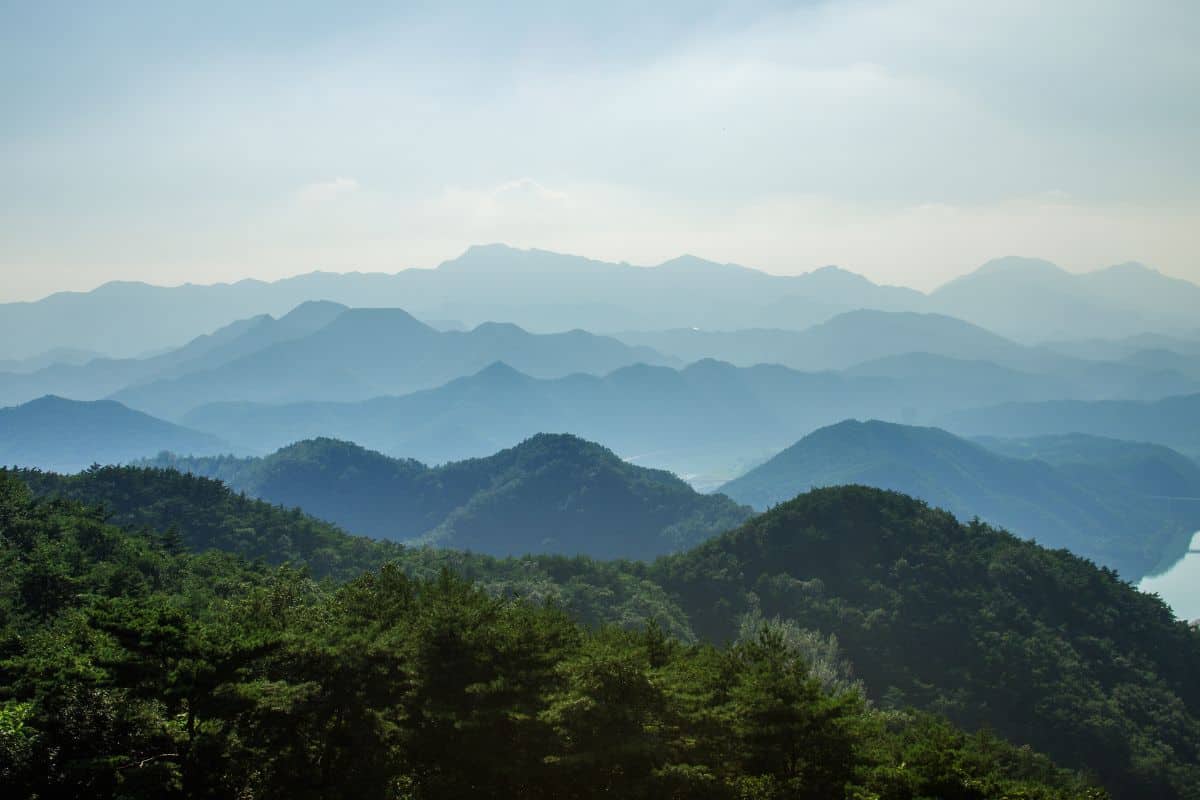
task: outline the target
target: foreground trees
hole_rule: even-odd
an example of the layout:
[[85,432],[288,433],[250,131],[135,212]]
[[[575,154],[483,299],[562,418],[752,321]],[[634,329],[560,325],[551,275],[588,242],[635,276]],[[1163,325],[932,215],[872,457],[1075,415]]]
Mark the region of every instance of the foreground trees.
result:
[[34,503],[21,483],[0,477],[0,780],[11,797],[463,798],[639,798],[1055,798],[1103,796],[1081,779],[989,736],[967,736],[934,717],[873,709],[850,681],[831,681],[813,671],[804,652],[778,625],[759,623],[745,640],[726,647],[682,643],[653,626],[634,631],[580,627],[554,605],[494,597],[449,574],[419,581],[388,565],[339,587],[316,583],[299,571],[251,565],[227,555],[181,553],[176,537],[126,532],[105,523],[98,512],[68,502]]

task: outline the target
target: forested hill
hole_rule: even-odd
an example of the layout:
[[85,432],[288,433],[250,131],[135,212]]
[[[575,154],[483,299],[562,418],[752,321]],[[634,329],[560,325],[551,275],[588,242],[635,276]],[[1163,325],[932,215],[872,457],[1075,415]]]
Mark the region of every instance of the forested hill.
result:
[[1117,797],[1194,797],[1200,776],[1200,636],[1156,597],[1142,594],[1111,572],[1061,550],[1052,551],[977,523],[962,525],[950,515],[904,495],[862,487],[843,487],[809,492],[688,553],[656,561],[649,575],[686,609],[692,629],[704,639],[721,640],[735,635],[739,614],[750,612],[794,620],[800,627],[836,633],[857,674],[880,702],[937,709],[966,726],[990,726],[1014,741],[1031,744],[1065,763],[1094,771]]
[[215,549],[271,565],[289,564],[308,569],[315,577],[347,580],[403,554],[404,550],[397,544],[348,535],[334,525],[316,519],[296,509],[287,509],[231,491],[219,481],[180,473],[175,470],[109,466],[92,468],[78,474],[63,475],[35,470],[0,470],[0,476],[23,481],[38,497],[69,500],[103,508],[106,520],[125,529],[152,531],[178,541],[178,546],[196,554]]
[[[1063,551],[1052,551],[978,524],[964,525],[910,497],[860,486],[812,491],[692,550],[648,564],[545,556],[500,560],[453,551],[413,550],[359,540],[308,519],[322,537],[287,531],[289,512],[234,495],[219,484],[170,471],[105,468],[64,479],[35,473],[23,476],[42,491],[64,492],[114,508],[113,521],[145,523],[160,532],[174,523],[185,540],[200,545],[199,531],[217,530],[213,545],[234,550],[249,546],[269,562],[272,547],[346,564],[392,557],[408,575],[434,576],[447,565],[499,596],[548,599],[588,623],[612,622],[634,630],[653,618],[684,641],[727,643],[737,637],[748,621],[774,618],[810,645],[836,634],[842,653],[872,700],[883,710],[911,706],[941,713],[967,728],[990,728],[1016,744],[1031,744],[1065,765],[1096,775],[1116,798],[1192,798],[1200,776],[1200,635],[1175,618],[1159,599],[1139,593],[1112,573]],[[935,789],[887,797],[948,796]],[[949,796],[1003,797],[999,791]]]
[[849,679],[832,642],[813,641],[787,626],[758,622],[733,646],[684,645],[651,626],[638,631],[581,628],[552,606],[494,598],[445,572],[433,581],[412,580],[390,565],[338,588],[314,583],[294,569],[271,570],[228,555],[183,553],[174,537],[120,529],[103,521],[104,512],[66,501],[39,504],[12,474],[0,474],[0,779],[10,797],[233,798],[248,800],[519,798],[568,800],[598,798],[980,798],[1103,799],[1102,791],[1035,754],[986,734],[966,735],[934,716],[872,709]]
[[629,465],[605,447],[568,435],[541,434],[494,455],[431,468],[411,460],[394,459],[347,442],[324,438],[299,442],[262,459],[160,457],[147,463],[220,479],[236,490],[288,507],[297,507],[355,533],[394,540],[416,541],[501,556],[531,553],[584,554],[604,558],[648,558],[689,547],[744,522],[752,512],[722,495],[700,494],[671,473]]

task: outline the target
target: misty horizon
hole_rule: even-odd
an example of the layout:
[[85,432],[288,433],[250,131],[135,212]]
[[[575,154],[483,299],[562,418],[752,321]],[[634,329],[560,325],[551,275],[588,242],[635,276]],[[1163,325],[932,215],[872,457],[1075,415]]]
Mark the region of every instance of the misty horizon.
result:
[[86,294],[110,284],[140,283],[157,288],[180,288],[192,286],[232,286],[246,282],[273,284],[316,275],[355,276],[392,276],[411,271],[433,271],[450,264],[473,251],[501,248],[518,252],[547,254],[585,260],[612,266],[651,270],[679,262],[697,262],[720,267],[738,268],[780,277],[799,277],[830,270],[862,277],[878,285],[905,288],[927,294],[972,273],[1006,262],[1037,262],[1073,275],[1085,275],[1109,270],[1142,269],[1195,284],[1194,280],[1164,272],[1153,265],[1137,260],[1099,263],[1072,269],[1037,255],[1003,254],[988,258],[977,264],[964,266],[961,272],[952,274],[940,282],[921,287],[900,281],[879,282],[847,265],[831,263],[781,272],[767,270],[753,264],[717,261],[692,252],[682,252],[656,263],[640,263],[625,259],[611,260],[601,259],[587,253],[565,252],[539,247],[517,247],[505,242],[488,242],[469,245],[459,253],[427,265],[402,266],[392,270],[327,269],[316,267],[265,279],[248,275],[234,280],[205,282],[190,279],[179,283],[160,283],[153,280],[116,276],[91,286],[59,288],[42,295],[27,297],[0,298],[0,304],[37,302],[57,294],[69,293]]

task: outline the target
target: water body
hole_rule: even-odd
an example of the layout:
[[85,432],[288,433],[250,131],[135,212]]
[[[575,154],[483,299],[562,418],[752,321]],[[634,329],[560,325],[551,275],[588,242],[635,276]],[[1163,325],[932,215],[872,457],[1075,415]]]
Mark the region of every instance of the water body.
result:
[[1188,553],[1167,571],[1159,575],[1144,578],[1138,586],[1142,591],[1157,593],[1171,606],[1178,618],[1189,620],[1200,620],[1200,551],[1200,531],[1193,536]]

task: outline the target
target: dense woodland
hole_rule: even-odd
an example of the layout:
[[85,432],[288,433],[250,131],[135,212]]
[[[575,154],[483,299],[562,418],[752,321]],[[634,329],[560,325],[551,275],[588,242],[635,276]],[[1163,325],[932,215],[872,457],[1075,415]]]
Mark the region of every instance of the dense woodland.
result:
[[411,579],[392,563],[340,586],[317,582],[300,570],[254,565],[228,553],[188,554],[177,534],[126,531],[104,521],[104,511],[64,500],[38,504],[19,479],[0,477],[0,525],[3,529],[0,688],[0,778],[12,796],[272,797],[455,798],[468,797],[947,797],[1100,798],[1104,793],[1039,756],[985,733],[968,735],[935,716],[874,708],[828,659],[824,676],[812,667],[810,642],[781,625],[756,624],[746,638],[725,646],[682,643],[652,624],[637,630],[581,627],[555,605],[492,596],[445,570],[434,580]]
[[[146,705],[116,704],[150,727],[106,738],[87,732],[86,742],[122,742],[93,781],[132,780],[119,767],[142,762],[183,793],[197,791],[188,758],[226,758],[216,770],[253,796],[265,796],[285,783],[254,783],[278,768],[318,794],[334,780],[363,780],[362,794],[452,796],[457,792],[562,795],[604,787],[620,796],[829,796],[835,783],[853,797],[1083,797],[1080,779],[1119,797],[1193,797],[1200,777],[1200,635],[1112,573],[1062,551],[1050,551],[974,522],[966,525],[903,495],[856,487],[809,492],[690,552],[645,563],[545,556],[499,559],[446,550],[411,549],[351,536],[300,513],[235,495],[215,481],[154,469],[98,468],[76,476],[8,472],[5,513],[5,702],[13,730],[25,730],[34,775],[49,774],[36,747],[66,733],[44,714],[67,674],[107,691],[139,692]],[[843,748],[843,772],[819,777],[796,759],[787,768],[741,760],[752,730],[771,731],[809,748]],[[786,707],[762,708],[772,725],[737,720],[755,706],[736,688],[760,670],[792,685]],[[226,683],[205,685],[202,701],[229,703],[189,722],[188,690],[170,684],[201,673]],[[455,776],[443,775],[409,749],[435,740],[440,753],[456,753]],[[149,684],[135,686],[121,666],[126,658],[161,671]],[[496,750],[470,742],[518,741],[495,765],[466,763]],[[170,628],[180,644],[220,652],[170,655],[158,626]],[[420,681],[448,681],[459,667],[467,672],[434,703]],[[585,746],[635,748],[618,755],[576,749]],[[1052,770],[1035,752],[1044,752],[1076,777]],[[31,502],[22,489],[67,500]],[[150,729],[168,738],[133,746]],[[345,718],[331,710],[363,703]],[[760,752],[785,753],[775,739]],[[341,676],[322,683],[320,668]],[[72,707],[72,721],[92,716]]]

